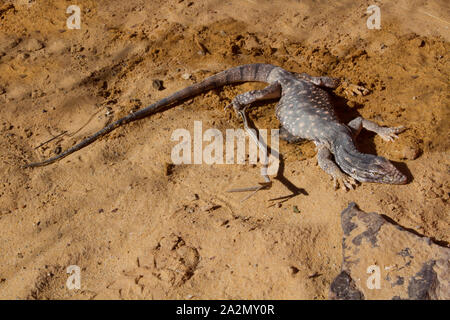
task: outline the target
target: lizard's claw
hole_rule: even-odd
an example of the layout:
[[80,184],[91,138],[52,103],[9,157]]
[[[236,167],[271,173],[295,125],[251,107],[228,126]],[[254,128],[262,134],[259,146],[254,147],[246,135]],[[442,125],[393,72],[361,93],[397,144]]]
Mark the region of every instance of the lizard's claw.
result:
[[370,91],[366,88],[365,87],[353,84],[346,84],[348,83],[344,84],[344,91],[346,95],[350,95],[355,96],[360,95],[364,96],[368,94],[369,94]]
[[351,189],[354,189],[357,185],[356,181],[351,177],[344,174],[343,174],[336,177],[333,176],[332,179],[334,184],[334,188],[336,191],[339,187],[340,184],[342,190],[347,191]]
[[237,116],[239,116],[241,111],[245,109],[245,105],[243,105],[234,99],[231,103],[224,107],[224,110],[226,110],[232,106]]
[[377,132],[383,140],[392,142],[393,141],[398,138],[397,134],[402,132],[406,129],[404,126],[400,126],[398,127],[383,127],[379,129],[379,132]]
[[227,190],[227,192],[240,192],[253,191],[253,192],[241,200],[241,202],[244,202],[256,193],[261,190],[268,189],[270,189],[272,185],[272,182],[270,181],[268,182],[261,182],[260,181],[259,186],[250,187]]

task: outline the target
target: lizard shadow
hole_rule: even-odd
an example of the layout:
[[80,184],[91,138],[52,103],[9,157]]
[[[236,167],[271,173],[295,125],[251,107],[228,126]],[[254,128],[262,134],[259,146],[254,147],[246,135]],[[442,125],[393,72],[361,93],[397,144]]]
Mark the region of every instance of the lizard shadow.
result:
[[288,200],[296,196],[301,194],[305,195],[309,195],[307,191],[305,189],[301,188],[300,188],[295,185],[284,176],[285,162],[282,155],[279,155],[280,162],[279,163],[279,168],[277,174],[274,179],[276,179],[282,183],[291,193],[292,194],[272,199],[269,200],[274,201],[284,200],[283,201],[283,202]]

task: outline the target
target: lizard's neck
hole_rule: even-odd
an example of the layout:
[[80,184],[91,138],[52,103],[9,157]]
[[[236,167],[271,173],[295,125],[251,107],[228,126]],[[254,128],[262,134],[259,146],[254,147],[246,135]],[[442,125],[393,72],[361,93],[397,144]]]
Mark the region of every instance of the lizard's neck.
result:
[[376,156],[369,154],[365,154],[358,151],[353,140],[350,130],[347,128],[343,129],[338,131],[340,132],[336,135],[331,144],[331,148],[335,158],[335,160],[339,167],[347,174],[359,181],[368,181],[368,177],[366,173],[370,172],[374,169],[371,166]]

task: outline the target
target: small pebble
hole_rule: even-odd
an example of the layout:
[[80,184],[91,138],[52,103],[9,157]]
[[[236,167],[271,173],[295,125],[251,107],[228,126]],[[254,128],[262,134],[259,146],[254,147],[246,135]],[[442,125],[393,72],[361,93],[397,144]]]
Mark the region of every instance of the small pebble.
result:
[[36,51],[42,49],[44,46],[41,42],[36,39],[32,39],[28,40],[25,46],[25,49],[28,51]]
[[203,211],[207,211],[207,212],[216,210],[220,208],[222,206],[218,205],[211,204],[211,205],[202,206],[200,209]]
[[170,176],[173,173],[174,165],[173,163],[165,163],[165,174],[166,176]]
[[321,276],[321,274],[317,272],[313,272],[315,273],[311,273],[307,276],[311,279],[312,278],[315,278]]
[[163,81],[158,79],[156,79],[152,81],[152,84],[153,88],[160,91],[165,89],[163,85]]
[[28,53],[21,53],[19,54],[18,54],[17,58],[20,60],[25,60],[29,58],[30,56],[30,54]]
[[404,147],[401,154],[402,159],[414,160],[414,159],[418,158],[421,153],[421,149],[417,146],[415,145],[413,146],[404,146]]

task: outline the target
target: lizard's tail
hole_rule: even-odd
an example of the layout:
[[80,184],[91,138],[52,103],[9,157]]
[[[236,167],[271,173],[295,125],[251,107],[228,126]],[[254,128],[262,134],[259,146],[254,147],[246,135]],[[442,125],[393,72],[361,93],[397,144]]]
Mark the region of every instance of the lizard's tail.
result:
[[65,157],[83,148],[92,143],[102,136],[106,135],[118,127],[131,122],[145,117],[158,112],[176,103],[178,103],[186,99],[197,95],[203,92],[229,84],[250,81],[266,82],[269,74],[276,66],[265,64],[249,64],[236,67],[223,71],[205,79],[201,82],[194,84],[176,92],[171,95],[156,102],[146,107],[117,120],[70,148],[58,155],[43,161],[26,164],[24,167],[35,167],[48,165]]

